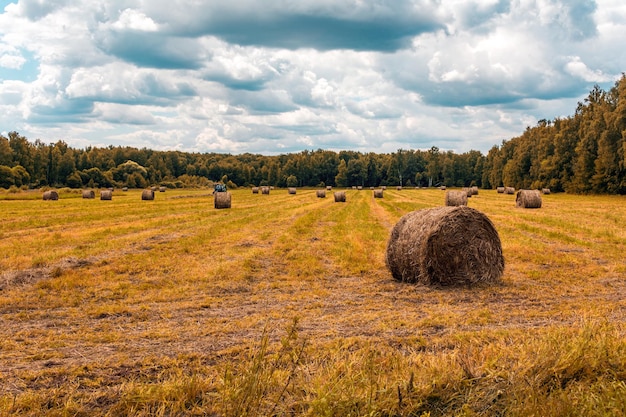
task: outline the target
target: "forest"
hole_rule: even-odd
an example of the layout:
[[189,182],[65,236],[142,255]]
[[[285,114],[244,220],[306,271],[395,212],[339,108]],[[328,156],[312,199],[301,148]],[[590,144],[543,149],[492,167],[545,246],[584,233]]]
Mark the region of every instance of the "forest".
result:
[[535,127],[529,127],[519,136],[493,146],[486,155],[474,150],[459,154],[434,147],[427,150],[398,149],[395,153],[380,154],[350,151],[310,150],[282,155],[195,153],[115,146],[74,149],[61,140],[54,143],[46,143],[38,138],[32,141],[14,131],[0,137],[0,187],[12,190],[45,187],[122,187],[141,188],[157,184],[172,188],[209,186],[219,180],[232,188],[256,185],[272,185],[280,187],[317,186],[329,185],[338,187],[395,185],[428,187],[443,185],[453,187],[477,186],[486,189],[504,186],[519,188],[549,188],[553,191],[583,194],[626,194],[626,74],[621,77],[608,92],[596,85],[571,116],[552,120],[540,120]]

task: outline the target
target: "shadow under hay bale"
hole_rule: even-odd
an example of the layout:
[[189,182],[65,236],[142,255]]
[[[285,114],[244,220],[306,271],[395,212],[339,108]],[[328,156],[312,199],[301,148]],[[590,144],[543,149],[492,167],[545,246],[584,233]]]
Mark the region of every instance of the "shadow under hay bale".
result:
[[102,190],[100,194],[100,200],[112,200],[112,198],[113,192],[110,190]]
[[346,202],[346,192],[344,191],[337,191],[339,192],[334,192],[334,201],[337,202]]
[[519,190],[516,196],[516,207],[521,208],[541,208],[542,204],[542,199],[541,194],[539,190]]
[[265,195],[269,195],[270,193],[270,187],[262,187],[261,189],[261,193]]
[[505,187],[497,187],[496,190],[498,194],[503,194],[505,191]]
[[413,211],[403,216],[393,228],[387,245],[386,256],[386,263],[394,279],[403,282],[452,286],[485,283],[495,283],[501,280],[504,269],[504,261],[500,238],[494,226],[487,216],[477,210],[464,206],[457,207],[442,207]]
[[222,209],[231,208],[231,194],[228,192],[216,192],[214,195],[214,207],[217,209]]
[[258,194],[259,192],[259,187],[252,187],[252,193],[254,194]]
[[59,195],[57,191],[55,190],[48,190],[50,191],[45,191],[43,194],[43,200],[46,201],[55,201],[59,200]]
[[468,202],[468,191],[456,191],[452,190],[450,191],[446,191],[445,198],[445,206],[467,206]]
[[296,194],[296,190],[297,191],[295,187],[289,187],[288,189],[288,193],[291,194]]
[[146,189],[142,191],[141,199],[144,200],[154,200],[154,190],[150,189]]
[[92,190],[83,190],[82,193],[82,198],[85,199],[95,199],[95,192]]
[[381,189],[377,190],[374,190],[373,193],[374,198],[383,198],[383,190]]
[[317,190],[316,192],[316,196],[319,198],[325,198],[326,196],[326,191],[324,190]]

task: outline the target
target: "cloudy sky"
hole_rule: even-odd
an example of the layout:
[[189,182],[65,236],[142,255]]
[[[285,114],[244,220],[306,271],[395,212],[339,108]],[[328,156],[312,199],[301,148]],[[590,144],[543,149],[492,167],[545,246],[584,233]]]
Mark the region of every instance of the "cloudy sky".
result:
[[30,139],[48,143],[63,140],[74,147],[117,145],[186,151],[277,154],[312,149],[394,152],[398,149],[426,149],[432,146],[461,153],[473,149],[486,152],[494,145],[521,134],[527,126],[534,126],[538,120],[571,115],[596,83],[608,90],[626,69],[626,2],[619,0],[113,0],[0,0],[0,134],[16,131]]

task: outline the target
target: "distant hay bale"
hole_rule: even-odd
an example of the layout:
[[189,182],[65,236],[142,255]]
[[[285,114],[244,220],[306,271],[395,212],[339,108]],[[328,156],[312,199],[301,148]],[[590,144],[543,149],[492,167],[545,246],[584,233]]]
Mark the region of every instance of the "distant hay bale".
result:
[[214,207],[217,209],[222,209],[231,208],[231,193],[229,192],[218,192],[214,193]]
[[265,194],[269,195],[270,193],[270,187],[262,187],[261,189],[261,193],[264,194]]
[[160,186],[159,188],[159,192],[164,192],[166,191],[166,187],[164,186]]
[[383,190],[381,189],[377,190],[374,190],[373,193],[374,198],[383,198]]
[[100,200],[112,200],[112,198],[113,192],[110,190],[102,190],[100,194]]
[[386,256],[386,263],[394,278],[398,281],[431,285],[467,285],[481,283],[494,283],[500,280],[504,270],[504,261],[500,238],[494,226],[487,216],[477,210],[464,206],[442,207],[413,211],[403,216],[393,228],[387,245]]
[[122,190],[123,191],[125,192],[128,191],[128,187],[123,187]]
[[150,189],[144,189],[142,192],[141,199],[144,200],[154,200],[154,190]]
[[48,201],[54,201],[59,200],[59,195],[57,191],[55,190],[48,190],[43,193],[43,200]]
[[371,189],[369,190],[373,190],[376,188],[372,186],[368,187]]
[[496,189],[497,193],[502,194],[505,192],[505,187],[497,187]]
[[402,186],[398,186],[395,188],[399,191],[402,190]]
[[466,195],[468,198],[472,196],[472,191],[470,187],[463,187],[462,190],[462,192],[466,193]]
[[95,197],[95,192],[92,190],[83,190],[82,193],[82,198],[85,199],[94,199]]
[[386,190],[387,187],[385,186],[381,186],[382,191],[383,190]]
[[519,190],[516,196],[516,207],[521,208],[541,208],[542,202],[541,194],[539,190]]
[[326,196],[326,190],[317,190],[316,193],[317,198],[325,198]]
[[357,186],[357,190],[361,190],[364,188],[361,186]]
[[252,187],[252,193],[254,194],[258,194],[259,192],[259,187]]
[[513,187],[505,187],[504,193],[507,194],[515,194],[515,188]]
[[155,191],[157,191],[157,187],[156,186],[152,186],[150,189],[150,190]]
[[297,191],[295,187],[289,187],[288,189],[288,193],[291,194],[296,194],[296,190]]
[[451,190],[446,192],[445,197],[445,206],[467,206],[468,202],[468,191],[457,191]]
[[473,186],[471,187],[470,188],[471,194],[474,195],[478,195],[479,191],[477,186]]
[[326,186],[326,190],[329,191],[333,190],[332,189],[332,186]]
[[357,187],[355,186],[350,187],[354,190],[356,190]]
[[443,185],[439,187],[441,191],[442,190],[446,190],[446,186],[444,185]]
[[346,192],[344,191],[337,191],[339,192],[334,192],[334,201],[337,202],[346,202]]
[[547,195],[551,193],[550,189],[548,188],[543,188],[542,190],[542,194],[543,194]]

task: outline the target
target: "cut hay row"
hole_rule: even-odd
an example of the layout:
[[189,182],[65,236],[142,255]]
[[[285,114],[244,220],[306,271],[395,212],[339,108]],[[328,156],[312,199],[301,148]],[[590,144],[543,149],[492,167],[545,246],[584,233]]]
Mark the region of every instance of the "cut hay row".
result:
[[451,190],[446,192],[445,197],[445,206],[467,206],[468,202],[468,191],[455,191]]
[[334,201],[337,202],[346,202],[346,192],[344,191],[337,191],[339,192],[334,192]]
[[519,190],[516,196],[516,207],[521,208],[541,208],[542,204],[542,199],[541,194],[539,190]]
[[386,263],[394,278],[399,281],[412,283],[450,285],[466,285],[480,283],[495,283],[501,279],[504,269],[504,261],[500,238],[494,226],[487,216],[477,210],[464,206],[457,207],[440,207],[410,212],[402,217],[394,227],[387,245],[386,256]]
[[216,192],[214,195],[214,208],[219,209],[227,209],[231,208],[231,193],[229,192]]

